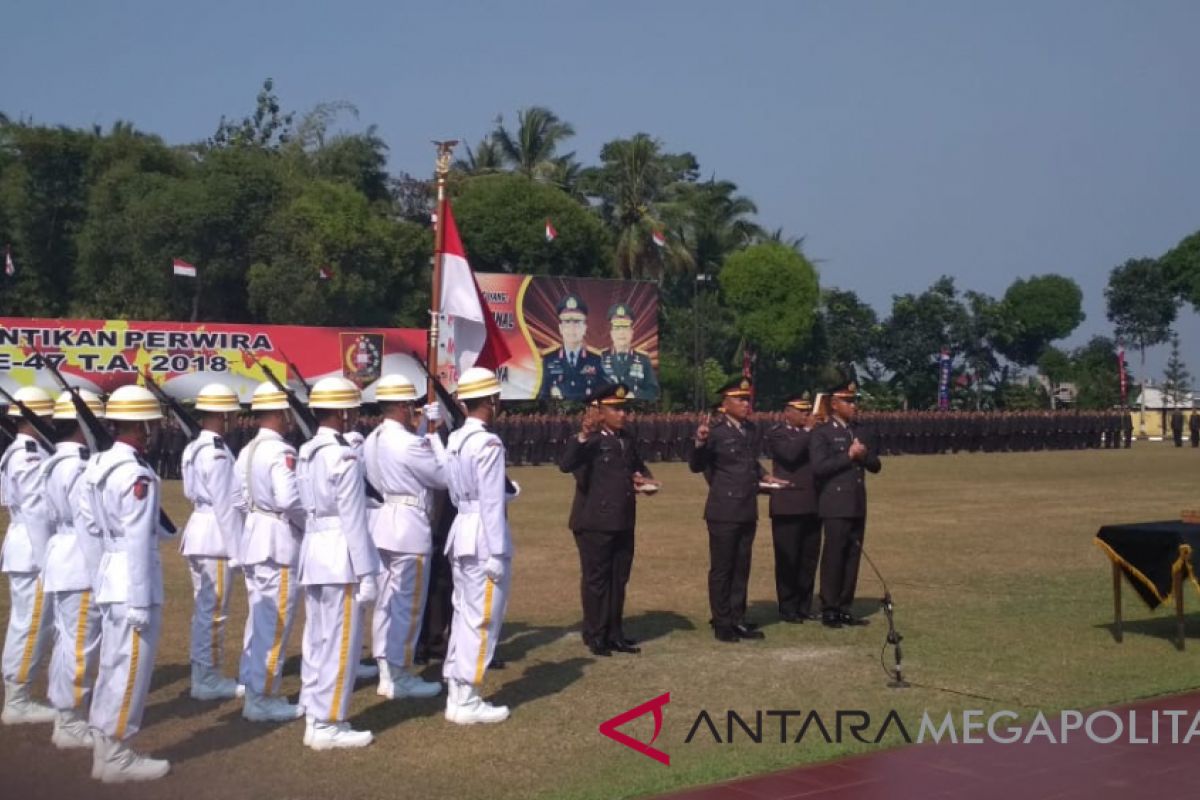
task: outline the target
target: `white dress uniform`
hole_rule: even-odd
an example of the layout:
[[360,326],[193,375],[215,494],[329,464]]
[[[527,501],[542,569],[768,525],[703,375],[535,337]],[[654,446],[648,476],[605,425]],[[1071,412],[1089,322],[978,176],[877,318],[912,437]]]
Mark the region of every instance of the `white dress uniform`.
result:
[[180,552],[186,558],[193,585],[194,605],[191,628],[192,697],[204,700],[230,698],[236,693],[237,682],[221,676],[225,629],[232,586],[231,560],[237,562],[243,526],[240,485],[235,472],[234,457],[221,437],[213,431],[205,430],[185,447],[181,463],[184,495],[193,503],[194,510],[181,537]]
[[384,495],[384,504],[372,520],[371,533],[383,567],[374,613],[372,634],[373,654],[380,664],[379,694],[390,697],[431,696],[440,692],[440,684],[421,681],[406,670],[413,662],[414,650],[420,631],[428,589],[432,548],[430,515],[432,508],[431,490],[445,489],[445,449],[436,433],[419,437],[394,419],[385,419],[368,437],[364,446],[365,466],[371,482]]
[[[502,715],[477,717],[463,709],[492,709],[479,698],[478,690],[495,650],[505,611],[511,576],[512,541],[506,515],[505,452],[502,441],[476,418],[468,418],[463,426],[448,436],[446,476],[450,498],[458,511],[449,531],[445,552],[451,560],[454,584],[453,601],[454,614],[443,673],[450,685],[446,717],[455,722],[500,721],[508,716],[505,708]],[[498,567],[500,575],[488,576],[486,568],[490,562]],[[459,387],[468,379],[464,374]]]
[[[241,544],[241,560],[249,593],[249,606],[239,676],[247,691],[247,717],[259,713],[249,706],[262,703],[260,698],[269,698],[268,706],[279,707],[287,704],[278,694],[287,645],[301,594],[296,578],[303,532],[307,515],[301,504],[296,474],[297,462],[296,450],[276,431],[261,427],[256,436],[239,454],[235,471],[241,482],[243,510],[246,515]],[[296,713],[266,711],[260,717],[278,720],[295,717]]]
[[83,486],[82,477],[90,457],[89,449],[78,442],[59,442],[54,455],[43,464],[42,479],[48,518],[55,528],[48,544],[43,579],[45,591],[54,597],[56,638],[49,671],[49,699],[59,713],[52,741],[61,748],[92,746],[86,718],[99,661],[101,618],[92,590],[102,552],[100,538],[77,533],[76,515]]
[[[92,700],[89,723],[97,742],[95,770],[103,779],[120,779],[128,766],[161,765],[161,774],[166,774],[166,762],[137,758],[120,743],[135,735],[140,728],[161,631],[164,590],[158,543],[171,536],[159,526],[160,488],[158,477],[133,446],[121,441],[90,460],[85,470],[76,524],[101,540],[103,549],[94,586],[95,602],[99,605],[102,623],[100,665]],[[128,616],[135,610],[149,619],[139,631]],[[159,777],[155,774],[136,777]]]
[[22,433],[16,436],[0,460],[0,501],[8,508],[10,520],[0,556],[0,570],[7,574],[10,586],[10,613],[3,651],[2,668],[5,687],[5,705],[0,719],[7,724],[51,721],[54,717],[53,709],[32,701],[29,694],[30,684],[49,654],[53,638],[53,617],[52,598],[45,593],[42,577],[47,544],[52,531],[47,519],[41,483],[41,467],[48,454],[36,440]]
[[[359,599],[360,582],[372,581],[379,570],[379,557],[372,543],[367,524],[364,476],[360,460],[344,437],[331,428],[321,427],[313,438],[300,447],[298,469],[299,492],[307,515],[299,566],[299,583],[305,587],[306,620],[303,638],[301,704],[314,723],[312,745],[336,746],[330,728],[349,732],[344,723],[356,676],[356,666],[362,643],[362,618]],[[363,745],[371,740],[367,732]]]

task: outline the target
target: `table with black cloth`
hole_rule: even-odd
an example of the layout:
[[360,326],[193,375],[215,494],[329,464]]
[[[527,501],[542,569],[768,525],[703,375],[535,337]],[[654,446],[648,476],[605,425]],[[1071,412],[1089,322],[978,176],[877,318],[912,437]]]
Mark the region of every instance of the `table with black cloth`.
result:
[[1200,583],[1196,583],[1200,568],[1200,524],[1170,521],[1101,526],[1094,541],[1109,557],[1113,564],[1114,636],[1118,642],[1122,641],[1121,576],[1125,576],[1138,594],[1152,610],[1174,598],[1177,626],[1177,648],[1184,648],[1183,581],[1189,578],[1200,590]]

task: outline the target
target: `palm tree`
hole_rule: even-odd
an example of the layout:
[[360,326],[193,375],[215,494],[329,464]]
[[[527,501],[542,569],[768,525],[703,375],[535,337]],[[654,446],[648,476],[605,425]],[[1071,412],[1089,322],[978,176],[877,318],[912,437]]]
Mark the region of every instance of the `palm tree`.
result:
[[760,242],[773,242],[783,244],[799,253],[803,254],[803,248],[806,236],[792,237],[786,235],[782,227],[778,227],[769,232],[763,231],[755,238]]
[[[694,259],[677,234],[686,216],[678,199],[677,172],[667,163],[659,142],[646,134],[640,133],[631,138],[607,143],[601,150],[602,166],[590,171],[584,181],[590,192],[600,198],[602,215],[614,231],[616,240],[614,271],[622,278],[661,280],[666,273],[689,270],[694,264]],[[661,237],[661,245],[655,241],[656,235]]]
[[757,207],[749,198],[736,194],[737,186],[733,182],[711,178],[705,183],[684,185],[683,199],[686,209],[684,236],[690,243],[697,268],[704,273],[718,271],[727,255],[746,246],[763,237],[764,233],[761,227],[746,217],[757,212]]
[[473,150],[470,146],[466,146],[466,157],[456,159],[453,165],[454,169],[473,175],[482,174],[487,174],[500,171],[503,165],[503,158],[501,150],[494,137],[489,136],[482,139]]
[[554,173],[558,146],[565,140],[573,136],[575,132],[570,124],[561,120],[547,108],[535,106],[518,111],[518,124],[515,133],[509,131],[504,125],[503,118],[498,118],[492,138],[498,147],[503,158],[514,170],[531,178],[545,179]]

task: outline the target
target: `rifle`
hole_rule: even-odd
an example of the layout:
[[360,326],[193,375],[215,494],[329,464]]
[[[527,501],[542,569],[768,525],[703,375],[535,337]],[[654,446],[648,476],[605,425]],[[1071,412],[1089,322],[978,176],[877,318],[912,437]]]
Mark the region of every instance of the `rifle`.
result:
[[[248,350],[242,349],[243,354],[259,367],[269,382],[278,390],[285,394],[289,406],[305,439],[311,439],[315,434],[318,426],[314,414],[305,404],[301,402],[294,392],[279,379],[271,368]],[[309,386],[297,371],[297,376],[303,385]]]
[[6,416],[0,416],[0,433],[2,433],[11,440],[15,439],[16,435],[16,427],[14,423]]
[[304,378],[299,369],[290,359],[284,351],[278,350],[289,370],[294,373],[304,389],[306,395],[311,395],[312,389],[311,385]]
[[193,439],[200,434],[202,428],[198,421],[185,409],[179,401],[169,396],[154,380],[149,369],[145,369],[143,375],[145,386],[156,398],[162,404],[166,406],[169,412],[186,433],[189,439]]
[[97,417],[81,396],[77,387],[70,385],[55,364],[35,346],[34,351],[40,358],[62,390],[69,393],[76,412],[77,420],[84,434],[91,452],[99,452],[110,449],[114,441],[110,431]]
[[[305,439],[312,439],[316,432],[318,427],[316,418],[311,409],[300,401],[293,391],[280,381],[268,365],[264,363],[248,350],[242,350],[244,354],[261,369],[267,378],[277,389],[285,394],[288,404],[294,415]],[[368,497],[381,503],[384,502],[384,497],[364,474],[365,493]],[[287,362],[301,383],[306,387],[309,387],[302,375],[289,360]]]
[[[409,352],[428,379],[432,382],[435,393],[440,403],[446,410],[450,418],[450,430],[455,430],[461,427],[466,421],[466,415],[462,407],[440,380],[431,373],[423,359],[414,351]],[[507,494],[516,494],[516,487],[505,475],[505,486]]]
[[52,425],[45,419],[40,417],[26,406],[23,402],[18,400],[0,386],[0,394],[9,404],[17,407],[24,421],[30,424],[34,431],[35,436],[48,453],[53,453],[55,449],[54,443],[55,433]]

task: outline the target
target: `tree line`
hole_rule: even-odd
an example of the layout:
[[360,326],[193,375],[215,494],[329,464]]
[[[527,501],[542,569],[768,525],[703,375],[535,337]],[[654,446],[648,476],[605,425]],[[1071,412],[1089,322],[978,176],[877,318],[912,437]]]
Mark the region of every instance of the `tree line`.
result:
[[[1029,379],[1035,369],[1056,382],[1075,382],[1081,407],[1104,408],[1118,402],[1115,340],[1100,336],[1069,353],[1054,346],[1083,322],[1082,292],[1072,279],[1052,274],[1017,279],[1000,298],[960,288],[947,276],[921,292],[896,295],[885,317],[848,289],[825,285],[798,237],[759,226],[756,206],[733,181],[703,172],[697,158],[642,132],[603,144],[595,159],[583,161],[569,147],[575,129],[548,108],[532,107],[485,127],[479,140],[460,147],[448,185],[468,256],[476,270],[655,280],[660,290],[660,377],[665,408],[698,407],[723,382],[751,364],[762,401],[774,403],[798,386],[818,387],[852,364],[875,408],[929,408],[937,403],[939,352],[952,354],[952,402],[962,408],[1033,408],[1049,404],[1044,388]],[[339,127],[358,118],[352,104],[326,102],[305,113],[286,111],[268,79],[247,116],[221,119],[204,141],[174,147],[124,121],[106,130],[43,125],[0,116],[0,242],[11,246],[16,274],[0,278],[0,315],[86,317],[291,324],[425,327],[429,301],[433,180],[388,169],[388,149],[374,125],[348,132]],[[1137,349],[1167,341],[1180,303],[1200,301],[1200,233],[1158,259],[1135,259],[1113,270],[1106,295],[1116,334]],[[173,279],[169,265],[175,257],[199,266],[198,280]],[[544,233],[547,219],[558,233],[551,242]]]

